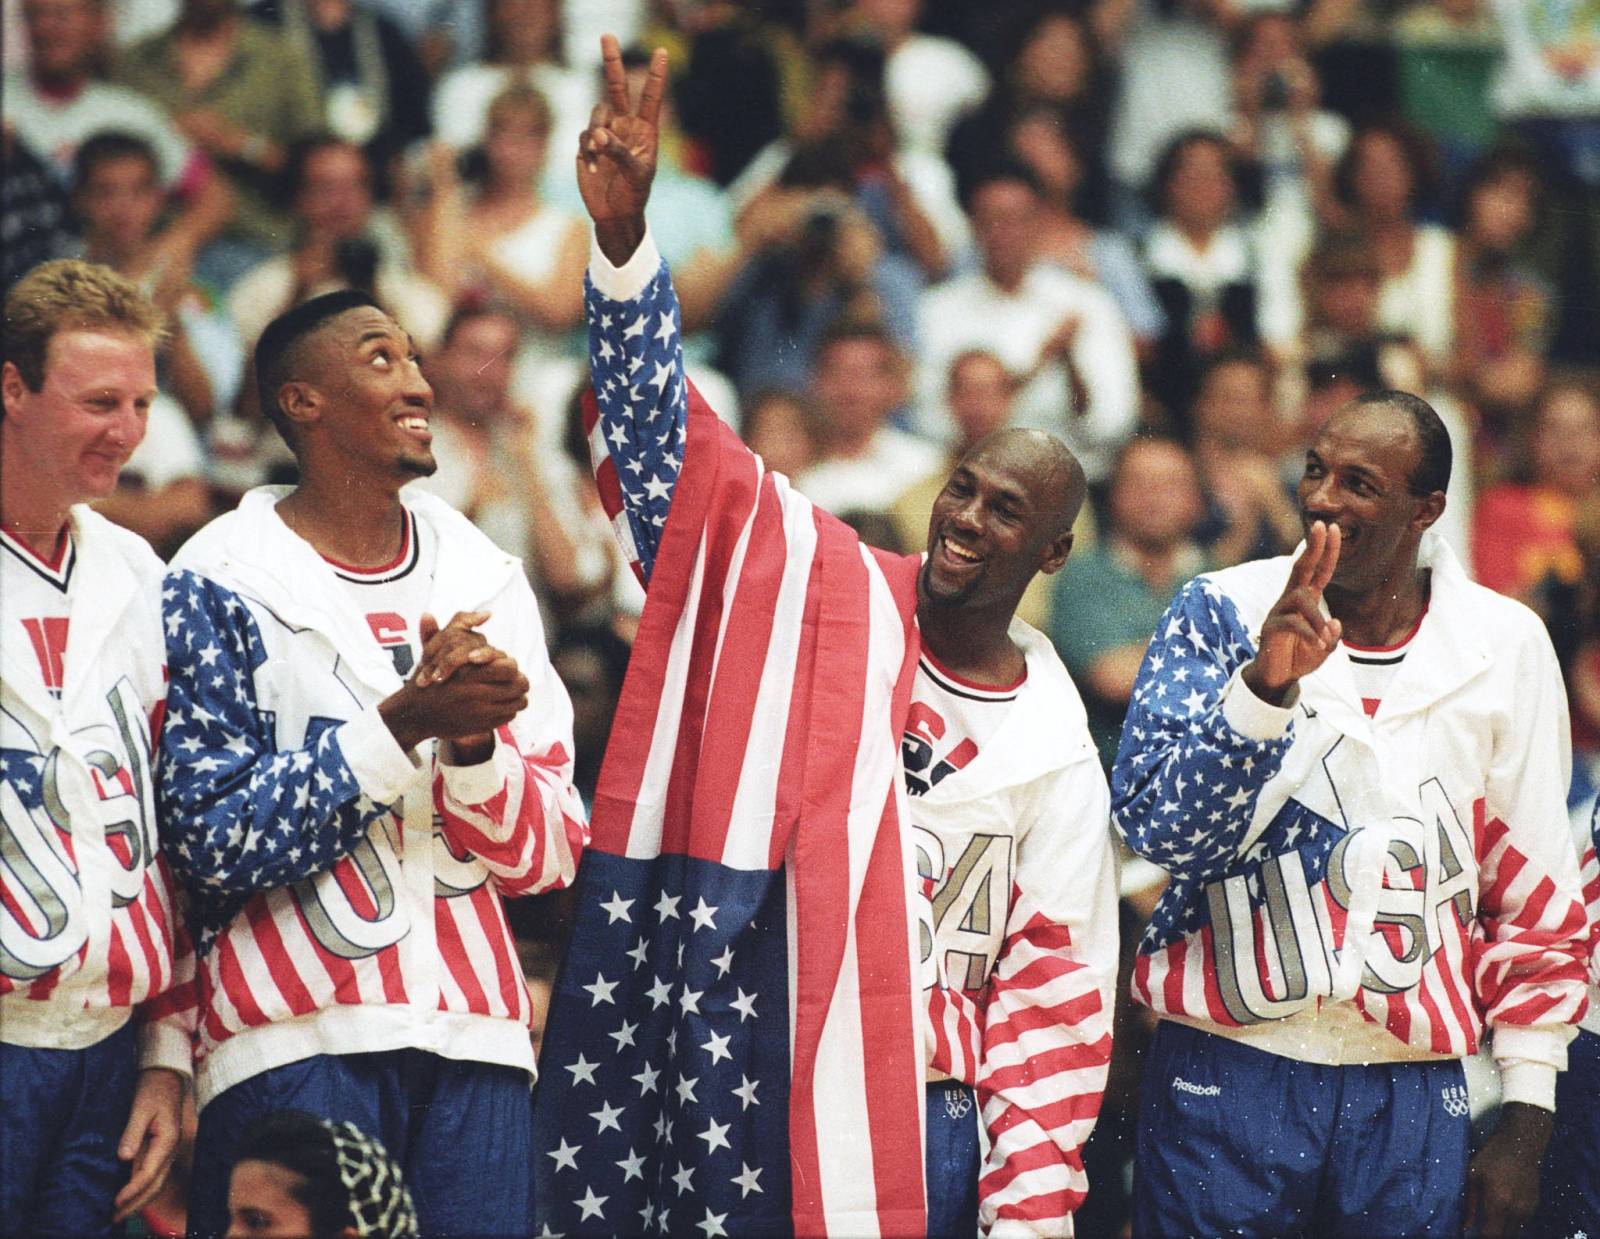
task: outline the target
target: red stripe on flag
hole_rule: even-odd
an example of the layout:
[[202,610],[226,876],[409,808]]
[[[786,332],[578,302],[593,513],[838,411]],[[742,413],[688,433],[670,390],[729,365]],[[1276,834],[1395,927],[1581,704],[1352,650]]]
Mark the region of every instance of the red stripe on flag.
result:
[[761,479],[751,533],[728,611],[728,620],[716,663],[716,680],[711,686],[696,772],[695,813],[701,825],[690,845],[690,856],[721,862],[749,742],[749,711],[757,695],[768,653],[785,563],[782,509],[771,474]]
[[[612,735],[639,737],[638,743],[608,745],[598,781],[591,818],[591,847],[616,855],[626,854],[635,805],[649,758],[674,636],[688,595],[702,525],[721,470],[719,445],[720,424],[690,383],[685,456],[660,541],[656,563],[612,726]],[[584,393],[581,401],[586,419],[599,416],[592,390]]]

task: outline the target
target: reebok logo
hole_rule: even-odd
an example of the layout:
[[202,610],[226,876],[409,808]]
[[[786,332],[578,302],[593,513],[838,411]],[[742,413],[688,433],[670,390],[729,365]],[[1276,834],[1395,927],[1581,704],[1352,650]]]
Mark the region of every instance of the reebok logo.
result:
[[1202,1097],[1219,1097],[1222,1093],[1221,1085],[1213,1085],[1205,1086],[1190,1082],[1180,1077],[1175,1077],[1172,1086],[1174,1091]]

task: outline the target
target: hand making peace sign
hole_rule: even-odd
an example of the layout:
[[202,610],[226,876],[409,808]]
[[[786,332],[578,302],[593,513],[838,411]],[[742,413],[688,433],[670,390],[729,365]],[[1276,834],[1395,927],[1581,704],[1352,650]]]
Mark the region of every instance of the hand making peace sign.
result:
[[1343,631],[1339,620],[1325,617],[1321,610],[1323,592],[1332,577],[1339,558],[1342,534],[1338,526],[1318,520],[1311,524],[1304,549],[1294,564],[1286,588],[1263,622],[1259,648],[1255,658],[1241,673],[1246,684],[1260,699],[1280,705],[1297,680],[1319,668],[1337,644]]
[[[647,78],[636,108],[631,103],[617,38],[608,34],[601,39],[606,98],[591,114],[590,123],[581,136],[576,162],[579,187],[587,210],[595,223],[602,249],[613,262],[625,261],[642,236],[644,209],[656,167],[659,134],[657,125],[668,76],[668,53],[658,47],[652,55]],[[623,254],[613,254],[608,241],[624,242],[636,229],[639,234]]]

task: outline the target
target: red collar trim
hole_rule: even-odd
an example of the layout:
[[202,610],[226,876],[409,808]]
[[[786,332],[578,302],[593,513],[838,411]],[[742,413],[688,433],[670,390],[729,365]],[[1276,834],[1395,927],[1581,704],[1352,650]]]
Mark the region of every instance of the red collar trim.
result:
[[1382,653],[1393,652],[1406,646],[1414,639],[1428,613],[1430,603],[1424,607],[1415,624],[1405,635],[1395,642],[1389,645],[1379,646],[1368,646],[1358,645],[1348,641],[1343,642],[1347,649],[1363,653]]
[[994,694],[1014,692],[1020,689],[1027,679],[1026,663],[1021,675],[1012,683],[999,685],[981,683],[956,674],[938,660],[925,644],[920,653],[941,676],[962,687],[972,689],[979,692]]

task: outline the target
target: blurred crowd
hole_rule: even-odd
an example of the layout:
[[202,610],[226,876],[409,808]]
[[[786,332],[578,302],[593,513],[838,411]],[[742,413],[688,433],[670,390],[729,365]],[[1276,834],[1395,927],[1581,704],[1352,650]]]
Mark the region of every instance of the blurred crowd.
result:
[[[667,46],[674,68],[650,224],[681,296],[691,377],[715,409],[800,490],[887,549],[916,549],[951,457],[1003,424],[1044,427],[1063,436],[1083,462],[1093,494],[1066,570],[1036,583],[1023,614],[1053,638],[1085,697],[1108,763],[1145,642],[1178,585],[1197,572],[1287,550],[1301,538],[1295,487],[1308,440],[1329,412],[1365,390],[1392,386],[1425,395],[1449,425],[1457,460],[1443,532],[1481,582],[1524,600],[1545,618],[1567,675],[1575,749],[1574,804],[1594,793],[1600,758],[1600,6],[1549,0],[257,0],[5,0],[3,283],[48,257],[87,256],[137,279],[172,316],[149,433],[105,511],[168,553],[253,484],[292,480],[292,460],[255,407],[249,355],[262,326],[295,301],[342,285],[370,290],[414,335],[435,393],[435,490],[527,563],[576,712],[579,784],[591,792],[643,595],[621,559],[593,486],[576,397],[586,378],[580,287],[590,245],[569,162],[600,91],[598,33],[616,31],[641,75],[648,47]],[[530,979],[549,983],[557,909],[529,912]],[[1102,1123],[1115,1141],[1116,1081]]]

